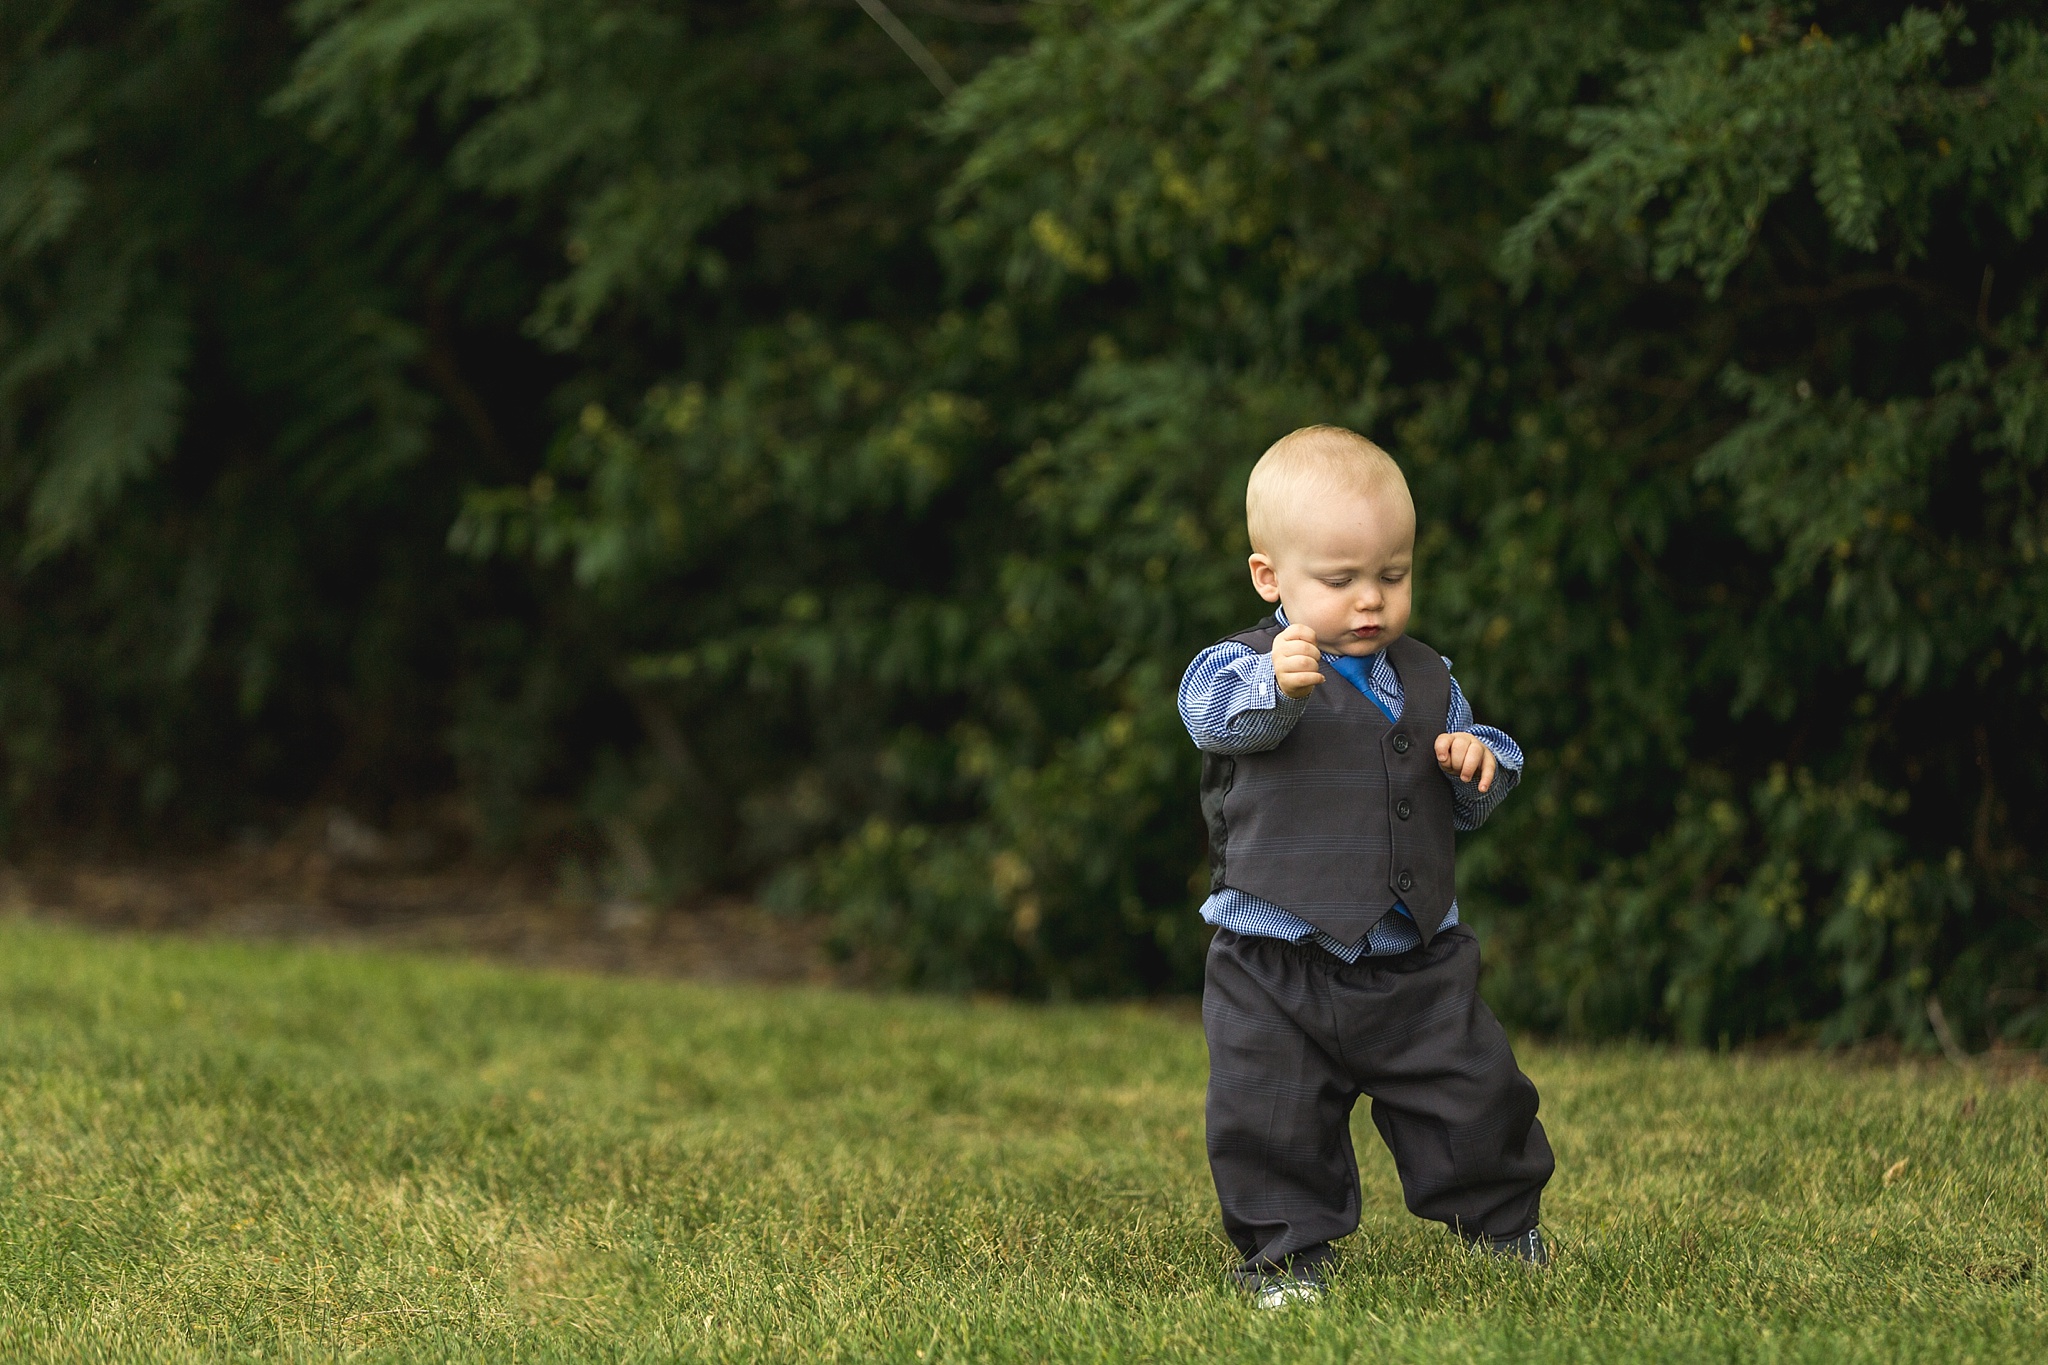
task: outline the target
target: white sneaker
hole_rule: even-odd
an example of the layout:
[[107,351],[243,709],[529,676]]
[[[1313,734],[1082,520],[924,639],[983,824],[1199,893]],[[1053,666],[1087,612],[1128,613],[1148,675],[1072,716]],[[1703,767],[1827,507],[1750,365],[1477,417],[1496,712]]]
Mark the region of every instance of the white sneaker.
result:
[[1316,1303],[1323,1297],[1323,1290],[1316,1284],[1308,1280],[1290,1279],[1266,1284],[1255,1291],[1253,1297],[1254,1306],[1263,1310],[1283,1309],[1294,1303]]

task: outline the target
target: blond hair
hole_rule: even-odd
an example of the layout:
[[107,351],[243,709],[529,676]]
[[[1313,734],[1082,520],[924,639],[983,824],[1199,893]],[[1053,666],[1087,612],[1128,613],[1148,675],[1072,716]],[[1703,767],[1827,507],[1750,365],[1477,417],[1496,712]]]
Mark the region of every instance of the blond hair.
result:
[[1332,425],[1311,425],[1291,432],[1270,445],[1252,470],[1246,490],[1247,529],[1253,550],[1270,555],[1293,511],[1310,500],[1339,493],[1373,496],[1385,494],[1397,497],[1413,515],[1412,500],[1399,466],[1383,449],[1358,433]]

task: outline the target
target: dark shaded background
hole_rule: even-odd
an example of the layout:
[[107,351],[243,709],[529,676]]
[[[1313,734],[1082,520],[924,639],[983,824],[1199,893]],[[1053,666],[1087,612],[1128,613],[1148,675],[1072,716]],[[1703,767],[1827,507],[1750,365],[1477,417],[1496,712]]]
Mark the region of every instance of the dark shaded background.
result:
[[1346,422],[1388,444],[1410,473],[1424,522],[1416,633],[1450,654],[1477,707],[1530,751],[1528,781],[1461,857],[1464,904],[1488,934],[1495,1002],[1522,1024],[1583,1033],[1927,1037],[1930,1000],[1966,1041],[2048,1039],[2048,873],[2043,867],[2048,416],[2039,222],[2048,199],[2048,22],[2041,7],[1129,0],[1128,4],[893,2],[958,91],[949,97],[857,4],[625,0],[303,0],[285,16],[246,0],[85,1],[0,8],[0,831],[11,849],[213,847],[337,802],[389,828],[452,827],[451,856],[531,860],[614,896],[685,906],[722,893],[833,916],[840,942],[912,983],[1067,994],[1176,989],[1199,979],[1201,831],[1172,689],[1194,650],[1260,614],[1243,581],[1242,477],[1271,438],[1306,421]]

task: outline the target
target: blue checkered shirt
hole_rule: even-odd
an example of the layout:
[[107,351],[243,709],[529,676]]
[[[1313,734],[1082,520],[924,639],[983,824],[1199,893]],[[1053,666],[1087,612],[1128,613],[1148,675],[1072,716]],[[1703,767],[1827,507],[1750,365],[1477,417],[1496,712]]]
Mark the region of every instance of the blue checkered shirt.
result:
[[[1178,692],[1179,713],[1199,750],[1222,755],[1264,752],[1284,741],[1306,707],[1307,699],[1292,699],[1278,689],[1270,656],[1233,641],[1205,649],[1188,668]],[[1269,902],[1228,887],[1211,894],[1200,911],[1206,922],[1246,935],[1312,942],[1346,962],[1409,951],[1421,945],[1419,932],[1401,903],[1373,926],[1362,941],[1348,945]],[[1519,781],[1525,757],[1513,739],[1499,729],[1475,724],[1470,704],[1452,678],[1446,731],[1471,733],[1494,753],[1500,766],[1491,790],[1479,794],[1474,783],[1452,782],[1455,829],[1477,829]],[[1392,721],[1401,719],[1405,690],[1383,649],[1362,659],[1323,653],[1322,663],[1375,702]],[[1445,928],[1459,922],[1455,900],[1442,923]],[[1275,612],[1284,627],[1285,612]]]

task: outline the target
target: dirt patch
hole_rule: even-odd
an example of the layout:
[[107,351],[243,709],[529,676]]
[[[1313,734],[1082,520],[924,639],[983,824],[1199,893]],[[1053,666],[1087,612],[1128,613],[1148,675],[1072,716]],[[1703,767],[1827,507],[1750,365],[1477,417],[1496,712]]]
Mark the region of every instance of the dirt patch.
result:
[[431,866],[402,840],[382,834],[337,811],[304,823],[287,838],[181,859],[36,858],[0,867],[0,911],[112,930],[179,932],[265,939],[342,941],[471,955],[530,964],[612,972],[711,979],[855,984],[858,967],[833,961],[825,949],[826,930],[819,922],[776,915],[739,900],[714,900],[681,909],[574,897],[536,868],[458,862]]

